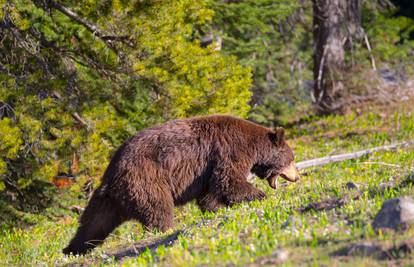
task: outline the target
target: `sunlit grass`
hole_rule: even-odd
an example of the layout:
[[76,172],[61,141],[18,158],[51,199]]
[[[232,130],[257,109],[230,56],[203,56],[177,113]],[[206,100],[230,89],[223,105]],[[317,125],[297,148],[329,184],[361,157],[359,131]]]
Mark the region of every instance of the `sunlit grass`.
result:
[[[385,199],[406,195],[414,195],[413,183],[400,184],[414,174],[414,151],[408,148],[395,151],[375,153],[366,157],[304,170],[305,174],[299,183],[273,190],[260,180],[254,180],[255,185],[267,192],[266,200],[242,204],[229,208],[220,209],[217,213],[201,213],[194,203],[175,209],[175,227],[166,233],[145,232],[139,224],[131,222],[116,229],[105,243],[90,254],[80,257],[66,257],[60,252],[73,235],[77,226],[77,215],[63,208],[73,204],[86,205],[85,199],[72,199],[70,203],[62,202],[62,207],[49,209],[37,214],[25,213],[6,207],[29,223],[22,225],[14,225],[12,220],[3,221],[0,231],[0,265],[61,265],[71,263],[118,266],[119,262],[108,256],[122,247],[127,247],[141,240],[166,236],[179,229],[184,231],[172,246],[161,246],[152,251],[148,249],[138,256],[121,260],[124,266],[142,266],[153,265],[166,266],[227,265],[231,264],[242,265],[253,263],[260,258],[270,257],[275,250],[282,248],[289,251],[289,258],[285,266],[320,265],[362,266],[379,264],[377,259],[352,257],[344,259],[332,256],[333,252],[351,243],[363,240],[377,240],[381,242],[396,242],[414,235],[413,230],[405,233],[375,233],[370,224]],[[406,110],[383,115],[372,112],[359,115],[336,116],[314,119],[307,123],[288,129],[289,142],[294,148],[297,160],[348,152],[410,139],[414,139],[414,115]],[[343,206],[332,210],[300,212],[299,208],[307,206],[311,202],[321,201],[330,198],[340,198],[350,196],[351,200]],[[347,190],[345,184],[352,181],[360,187],[355,190]],[[361,192],[357,199],[351,198]],[[386,182],[392,186],[383,187]]]

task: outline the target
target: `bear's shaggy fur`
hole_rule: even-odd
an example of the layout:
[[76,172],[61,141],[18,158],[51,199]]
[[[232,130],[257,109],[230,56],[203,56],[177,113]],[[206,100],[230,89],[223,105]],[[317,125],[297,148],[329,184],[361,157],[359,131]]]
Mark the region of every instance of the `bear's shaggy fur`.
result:
[[279,175],[292,181],[298,178],[283,174],[284,167],[292,166],[294,160],[292,151],[284,141],[282,129],[272,130],[244,120],[229,116],[215,115],[175,120],[142,131],[129,139],[117,150],[104,174],[100,187],[96,189],[80,219],[80,226],[75,236],[68,246],[62,251],[66,254],[83,254],[102,242],[114,228],[127,220],[136,219],[149,229],[157,228],[163,232],[173,225],[173,207],[195,199],[202,211],[215,211],[221,206],[264,198],[265,194],[247,181],[246,178],[251,171],[261,178],[270,180]]

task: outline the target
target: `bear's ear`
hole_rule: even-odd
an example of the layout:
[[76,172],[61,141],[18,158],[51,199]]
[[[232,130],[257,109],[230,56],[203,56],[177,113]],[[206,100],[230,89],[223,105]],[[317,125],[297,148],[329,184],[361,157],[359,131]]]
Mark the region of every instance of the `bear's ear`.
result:
[[281,144],[284,140],[285,131],[284,130],[282,127],[276,127],[273,132],[269,133],[269,136],[272,142],[273,143],[277,145]]

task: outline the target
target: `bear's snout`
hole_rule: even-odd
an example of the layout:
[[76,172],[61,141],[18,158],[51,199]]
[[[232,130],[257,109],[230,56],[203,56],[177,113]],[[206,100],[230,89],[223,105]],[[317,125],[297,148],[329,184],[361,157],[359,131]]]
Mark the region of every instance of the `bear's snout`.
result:
[[287,180],[291,182],[296,182],[300,180],[300,175],[296,167],[294,162],[292,161],[291,163],[280,172],[280,176]]

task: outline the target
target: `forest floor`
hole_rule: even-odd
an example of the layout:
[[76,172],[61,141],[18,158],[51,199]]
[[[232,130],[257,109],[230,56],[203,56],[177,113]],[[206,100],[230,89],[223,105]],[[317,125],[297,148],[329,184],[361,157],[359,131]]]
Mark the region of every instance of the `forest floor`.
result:
[[[279,264],[287,266],[343,266],[414,265],[414,228],[403,232],[375,232],[370,224],[385,200],[401,196],[414,195],[414,147],[386,152],[377,152],[362,158],[302,170],[302,178],[300,182],[283,186],[276,190],[271,189],[264,180],[254,179],[253,183],[267,193],[267,199],[221,209],[216,213],[201,213],[194,203],[175,209],[175,227],[166,233],[144,231],[139,223],[129,222],[116,229],[102,246],[84,257],[65,256],[60,252],[68,243],[77,228],[78,206],[83,207],[86,203],[85,198],[72,198],[69,191],[61,191],[51,200],[38,199],[38,206],[11,205],[4,200],[0,201],[0,266],[35,266],[39,265],[84,266],[95,265],[122,266],[273,266]],[[397,110],[368,112],[341,116],[313,117],[287,128],[288,140],[295,152],[297,161],[369,148],[403,141],[414,140],[414,114],[411,108],[398,108]],[[345,185],[350,181],[358,187],[351,190]]]

